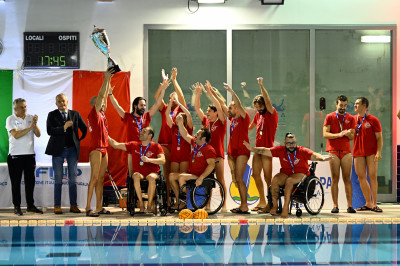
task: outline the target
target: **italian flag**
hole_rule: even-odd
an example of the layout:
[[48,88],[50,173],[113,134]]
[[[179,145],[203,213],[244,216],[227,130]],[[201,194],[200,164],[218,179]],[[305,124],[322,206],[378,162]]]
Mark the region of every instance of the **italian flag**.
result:
[[[30,114],[37,114],[39,118],[38,125],[41,131],[41,138],[35,138],[35,151],[37,163],[47,163],[51,164],[51,156],[45,154],[45,150],[49,139],[46,128],[46,121],[49,112],[57,108],[55,104],[55,97],[60,93],[64,93],[68,99],[68,108],[79,112],[87,124],[87,117],[91,109],[89,102],[91,97],[97,95],[104,78],[104,72],[88,71],[56,70],[2,70],[0,73],[0,85],[2,96],[0,99],[0,113],[2,118],[0,122],[0,162],[6,162],[8,153],[8,135],[5,125],[6,118],[13,113],[12,105],[12,101],[17,98],[25,98],[27,106],[27,112]],[[126,152],[114,149],[109,146],[108,151],[109,160],[108,168],[117,186],[125,186],[127,170],[127,156]],[[119,72],[112,77],[111,86],[115,86],[113,93],[121,106],[126,111],[130,111],[130,90],[129,86],[130,76],[130,72]],[[108,107],[105,113],[107,118],[108,124],[109,135],[119,142],[125,142],[127,133],[120,117],[108,99]],[[81,148],[79,162],[89,162],[89,146],[91,135],[89,131],[86,137],[81,143]],[[105,185],[111,185],[109,179],[105,178]]]

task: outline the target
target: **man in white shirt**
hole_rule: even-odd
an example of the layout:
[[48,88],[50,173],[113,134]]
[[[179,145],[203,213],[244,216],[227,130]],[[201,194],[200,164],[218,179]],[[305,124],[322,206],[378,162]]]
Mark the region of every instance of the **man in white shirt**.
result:
[[43,212],[35,207],[33,195],[35,183],[35,176],[34,174],[36,165],[34,149],[34,135],[40,138],[41,132],[37,125],[38,117],[39,116],[27,114],[26,100],[18,98],[13,101],[14,114],[8,117],[6,121],[6,127],[9,137],[9,154],[7,160],[8,167],[12,188],[12,193],[14,208],[14,214],[19,215],[23,215],[20,207],[21,201],[20,187],[21,185],[22,173],[24,173],[25,191],[27,206],[27,213],[38,213],[43,214]]

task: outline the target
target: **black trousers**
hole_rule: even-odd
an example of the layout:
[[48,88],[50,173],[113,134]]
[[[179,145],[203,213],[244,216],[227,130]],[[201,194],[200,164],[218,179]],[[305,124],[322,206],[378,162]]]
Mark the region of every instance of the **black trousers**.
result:
[[35,155],[18,155],[14,156],[8,155],[7,162],[10,177],[11,181],[12,191],[13,203],[15,207],[19,207],[21,204],[21,187],[22,173],[24,174],[26,202],[28,207],[34,207],[34,200],[33,196],[35,183],[35,170],[36,166]]

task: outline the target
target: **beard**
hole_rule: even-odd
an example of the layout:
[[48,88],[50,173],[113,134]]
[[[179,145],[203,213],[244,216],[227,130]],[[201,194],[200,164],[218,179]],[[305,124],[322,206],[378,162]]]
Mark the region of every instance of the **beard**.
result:
[[296,151],[297,147],[297,146],[293,148],[288,149],[290,148],[286,148],[287,152],[292,153],[294,153]]
[[338,113],[342,115],[343,114],[347,111],[344,109],[340,109],[339,108]]
[[265,109],[259,110],[258,109],[258,113],[261,115],[264,115],[267,111],[266,107]]
[[138,109],[137,108],[136,113],[141,116],[144,114],[145,110],[146,109]]

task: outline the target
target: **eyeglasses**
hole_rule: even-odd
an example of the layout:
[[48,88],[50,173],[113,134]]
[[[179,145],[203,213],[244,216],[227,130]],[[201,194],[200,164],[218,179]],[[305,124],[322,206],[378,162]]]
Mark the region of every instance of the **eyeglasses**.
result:
[[298,143],[296,142],[286,142],[285,145],[290,146],[295,145]]

